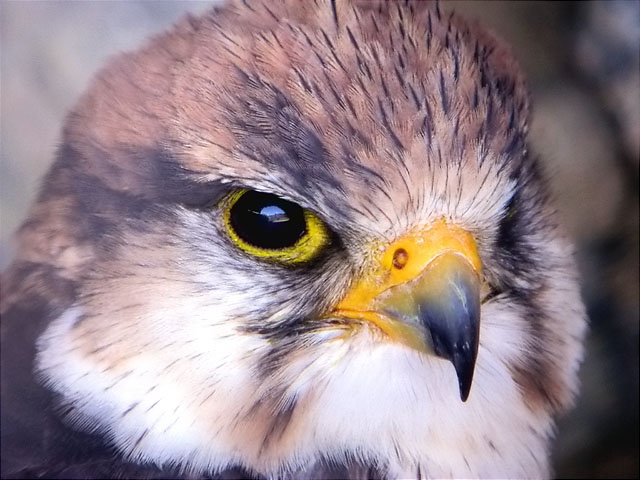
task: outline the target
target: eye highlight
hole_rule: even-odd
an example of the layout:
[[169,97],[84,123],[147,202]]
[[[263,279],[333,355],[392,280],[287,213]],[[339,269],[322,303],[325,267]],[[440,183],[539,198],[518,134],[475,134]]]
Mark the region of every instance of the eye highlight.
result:
[[225,197],[221,203],[225,228],[232,242],[242,250],[256,257],[291,264],[296,264],[309,261],[316,257],[329,242],[329,232],[327,226],[312,212],[294,203],[272,194],[250,190],[238,190]]

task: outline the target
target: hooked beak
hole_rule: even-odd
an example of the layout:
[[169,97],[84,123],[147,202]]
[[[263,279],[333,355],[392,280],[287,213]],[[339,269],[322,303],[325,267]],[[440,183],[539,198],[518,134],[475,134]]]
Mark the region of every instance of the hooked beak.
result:
[[384,252],[378,266],[366,274],[346,295],[331,314],[339,318],[374,324],[392,340],[399,342],[424,353],[433,354],[452,362],[456,372],[462,401],[466,401],[470,392],[479,344],[481,265],[474,240],[468,232],[442,221],[425,231],[410,234],[392,243]]

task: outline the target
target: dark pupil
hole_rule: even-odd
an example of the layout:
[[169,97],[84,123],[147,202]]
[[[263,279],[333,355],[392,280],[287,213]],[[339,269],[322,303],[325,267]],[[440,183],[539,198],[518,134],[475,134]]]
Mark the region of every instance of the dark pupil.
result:
[[230,213],[230,222],[233,229],[241,239],[254,246],[266,249],[280,249],[292,246],[306,233],[306,225],[303,210],[300,206],[271,194],[253,191],[247,191],[232,207]]

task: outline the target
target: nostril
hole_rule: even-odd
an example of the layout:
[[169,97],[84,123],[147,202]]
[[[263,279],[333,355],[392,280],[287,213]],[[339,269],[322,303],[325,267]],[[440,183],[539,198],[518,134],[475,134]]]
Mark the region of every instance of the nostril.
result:
[[405,249],[401,248],[399,248],[394,252],[393,261],[393,266],[398,269],[403,269],[406,264],[408,260],[408,254]]

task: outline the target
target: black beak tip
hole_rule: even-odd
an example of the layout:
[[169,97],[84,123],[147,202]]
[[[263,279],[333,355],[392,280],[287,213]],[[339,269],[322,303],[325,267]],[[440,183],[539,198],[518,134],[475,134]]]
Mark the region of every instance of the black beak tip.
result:
[[452,359],[451,359],[457,374],[460,393],[460,397],[463,402],[466,402],[469,396],[472,384],[475,366],[475,355],[472,357],[458,354],[454,354]]
[[459,382],[460,396],[462,402],[466,402],[469,396],[472,383],[471,380],[468,380],[460,376],[458,378]]
[[[450,361],[454,366],[458,380],[460,396],[461,400],[465,403],[468,398],[473,380],[478,348],[478,326],[476,322],[474,327],[468,330],[456,328],[452,330],[446,330],[444,335],[432,325],[431,332],[435,353],[442,358]],[[461,336],[460,332],[464,332]]]

